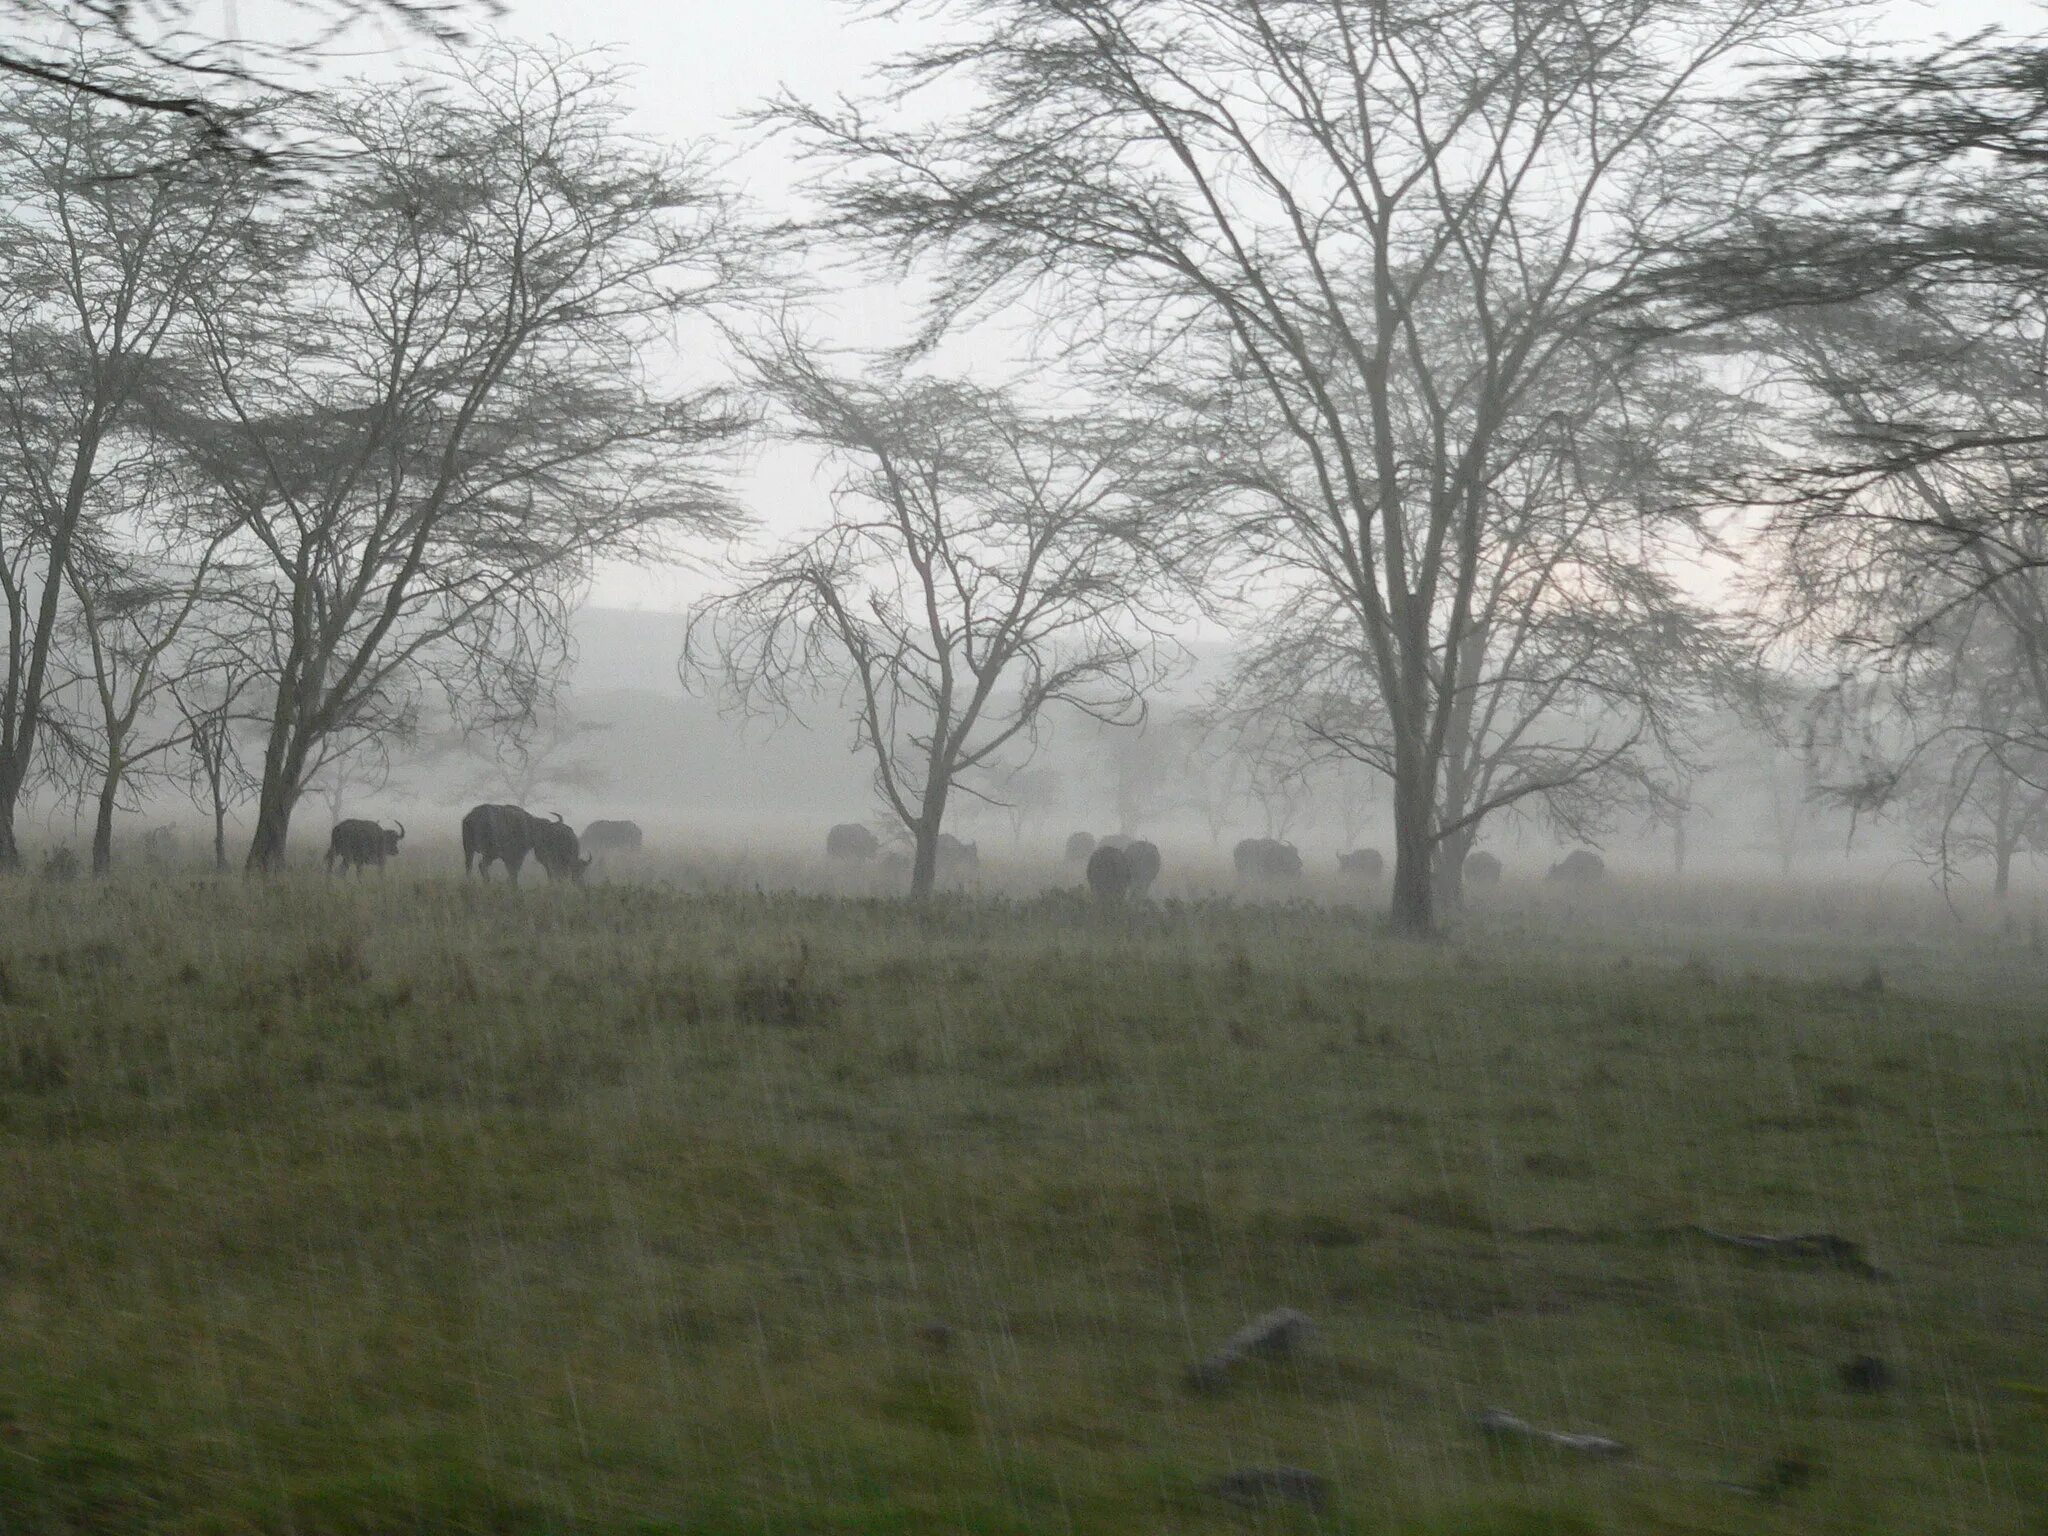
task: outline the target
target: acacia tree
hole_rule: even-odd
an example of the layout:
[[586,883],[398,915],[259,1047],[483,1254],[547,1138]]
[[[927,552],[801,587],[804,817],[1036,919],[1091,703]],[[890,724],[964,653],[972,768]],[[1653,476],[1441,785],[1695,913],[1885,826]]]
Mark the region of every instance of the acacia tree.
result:
[[111,868],[113,817],[125,791],[139,778],[162,776],[171,758],[189,743],[193,723],[171,705],[176,689],[191,689],[216,662],[208,627],[218,616],[224,573],[218,569],[219,539],[195,545],[178,537],[174,524],[154,525],[149,521],[162,473],[143,475],[143,516],[130,516],[125,531],[141,536],[117,543],[99,536],[75,552],[66,578],[74,600],[72,650],[77,671],[66,690],[81,701],[59,729],[88,777],[95,810],[91,869],[100,876]]
[[[1427,835],[1435,863],[1432,885],[1440,908],[1462,903],[1462,867],[1489,816],[1535,812],[1572,840],[1594,841],[1631,808],[1669,819],[1690,754],[1689,720],[1742,677],[1745,657],[1735,627],[1684,593],[1675,576],[1684,554],[1715,545],[1698,487],[1727,478],[1729,458],[1744,448],[1747,411],[1691,375],[1691,365],[1653,354],[1613,355],[1599,347],[1585,389],[1565,391],[1574,404],[1504,420],[1495,436],[1493,474],[1473,500],[1471,532],[1480,559],[1467,575],[1465,613],[1437,751],[1440,771]],[[1269,749],[1303,770],[1348,760],[1398,783],[1401,738],[1373,679],[1375,654],[1362,642],[1355,607],[1336,594],[1327,551],[1302,545],[1294,511],[1308,500],[1310,474],[1281,432],[1228,437],[1229,482],[1252,494],[1232,511],[1231,533],[1263,552],[1282,547],[1307,573],[1281,578],[1288,597],[1224,688],[1225,713],[1258,721]],[[1572,379],[1569,359],[1559,359],[1553,381]]]
[[203,664],[186,672],[169,686],[172,703],[185,727],[184,780],[189,795],[210,816],[215,870],[225,874],[230,868],[225,824],[231,808],[254,795],[257,785],[242,753],[242,733],[258,718],[248,709],[247,698],[258,675],[257,670],[217,633],[203,654]]
[[933,8],[954,22],[944,40],[900,62],[893,102],[836,110],[784,100],[769,115],[830,163],[818,186],[831,229],[931,275],[937,327],[1027,291],[1113,377],[1225,381],[1285,435],[1304,472],[1254,552],[1319,592],[1321,609],[1344,619],[1387,734],[1396,844],[1391,902],[1397,931],[1427,933],[1435,919],[1432,879],[1447,753],[1475,681],[1475,596],[1494,557],[1486,506],[1519,429],[1571,387],[1596,404],[1631,350],[1594,344],[1643,269],[1643,237],[1674,238],[1720,216],[1689,201],[1679,162],[1719,139],[1711,97],[1721,70],[1832,10],[1823,0],[1599,0],[1567,6],[1496,0],[1446,7],[1431,0],[1098,0],[1054,7],[1022,0],[959,0]]
[[729,529],[735,517],[710,470],[743,424],[717,389],[659,395],[649,381],[650,352],[680,316],[699,314],[739,294],[750,245],[729,198],[696,161],[625,137],[613,76],[586,61],[503,43],[451,59],[442,77],[357,89],[309,109],[324,140],[351,148],[287,227],[263,283],[208,320],[209,361],[224,408],[212,422],[209,457],[248,580],[270,701],[249,870],[281,864],[293,808],[320,760],[415,719],[426,696],[467,723],[517,721],[545,701],[563,656],[568,616],[592,560],[665,553],[677,535]]
[[1964,752],[1961,783],[1985,784],[1969,762],[2002,771],[2048,743],[2048,404],[2048,116],[2041,111],[2048,41],[1979,37],[1916,56],[1867,51],[1776,74],[1754,92],[1747,113],[1759,154],[1731,157],[1743,170],[1740,185],[1704,184],[1736,213],[1716,239],[1663,253],[1648,315],[1665,327],[1718,334],[1722,345],[1769,359],[1786,459],[1742,487],[1745,498],[1765,508],[1762,599],[1815,670],[1843,673],[1894,710],[1887,756],[1870,756],[1850,804],[1875,809],[1893,789],[1926,779],[1907,770],[1928,752],[1947,758],[1956,740],[1987,740],[1973,676],[1996,655],[1998,759]]
[[462,745],[471,757],[485,757],[489,765],[466,781],[465,792],[475,794],[504,794],[517,804],[528,805],[545,790],[555,788],[592,794],[605,787],[611,777],[598,752],[602,737],[612,729],[611,723],[584,718],[565,708],[553,705],[509,733],[491,736],[485,744],[464,735]]
[[743,566],[738,587],[692,613],[680,669],[687,683],[712,682],[739,711],[790,717],[821,689],[836,689],[855,717],[855,750],[873,755],[877,796],[914,842],[910,890],[921,900],[933,888],[943,821],[956,794],[979,795],[975,774],[1028,757],[1048,709],[1063,704],[1103,722],[1135,723],[1172,656],[1166,638],[1171,568],[1131,469],[1141,429],[1102,418],[1059,418],[1028,412],[1002,391],[879,370],[870,380],[847,379],[795,344],[753,358],[762,383],[782,406],[789,438],[819,448],[838,472],[829,528]]
[[253,187],[243,167],[223,162],[168,168],[191,130],[159,116],[58,87],[9,82],[0,93],[0,603],[4,603],[7,647],[0,664],[0,870],[19,865],[14,823],[21,792],[34,768],[64,632],[66,578],[99,524],[119,509],[103,489],[132,477],[138,466],[180,452],[167,423],[167,401],[196,395],[196,313],[246,270],[254,212]]

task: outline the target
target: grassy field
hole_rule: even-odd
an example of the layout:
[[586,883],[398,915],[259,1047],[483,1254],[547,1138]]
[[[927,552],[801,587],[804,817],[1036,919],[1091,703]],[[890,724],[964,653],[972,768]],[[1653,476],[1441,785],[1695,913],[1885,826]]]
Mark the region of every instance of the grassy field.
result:
[[[50,1532],[1594,1532],[2048,1532],[2048,969],[2027,923],[1958,925],[1931,904],[1638,888],[1575,905],[1507,895],[1437,949],[1388,944],[1355,909],[1192,903],[1105,917],[1070,897],[953,899],[922,915],[892,901],[621,886],[509,892],[396,874],[386,882],[0,884],[0,1536]],[[1246,1363],[1222,1392],[1189,1391],[1186,1368],[1246,1318],[1286,1304],[1318,1325],[1294,1358]],[[1328,1479],[1326,1509],[1243,1513],[1207,1490],[1221,1473],[1276,1464]],[[1744,1232],[1832,1231],[1861,1244],[1885,1275],[1729,1249],[1689,1226]],[[1627,1442],[1634,1459],[1612,1464],[1479,1433],[1486,1408]],[[1851,1393],[1837,1369],[1860,1354],[1886,1361],[1889,1390]]]

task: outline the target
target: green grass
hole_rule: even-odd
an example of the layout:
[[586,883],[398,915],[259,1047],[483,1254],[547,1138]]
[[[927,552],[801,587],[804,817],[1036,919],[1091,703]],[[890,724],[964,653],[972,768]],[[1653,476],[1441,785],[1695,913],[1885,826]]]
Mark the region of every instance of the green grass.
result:
[[[512,892],[393,877],[388,883],[0,885],[0,1532],[1223,1532],[2048,1532],[2048,970],[2020,939],[1902,915],[1896,928],[1746,923],[1735,895],[1690,926],[1677,896],[1615,900],[1604,913],[1505,902],[1440,949],[1389,945],[1355,911],[1196,905],[1106,920],[1072,899],[957,901],[923,916],[892,902],[616,887]],[[1280,1304],[1307,1310],[1321,1333],[1300,1359],[1249,1364],[1227,1393],[1187,1392],[1185,1368],[1245,1318]],[[1831,1230],[1860,1241],[1895,1280],[1749,1258],[1670,1230],[1689,1222],[1754,1231]],[[1328,1514],[1240,1515],[1202,1491],[1223,1470],[1294,1463],[1331,1479]],[[1485,1440],[1470,1423],[1483,1407],[1627,1440],[1650,1470],[1617,1469]],[[1778,1456],[1811,1463],[1811,1485],[1765,1502],[1705,1482],[1753,1479]],[[1897,1368],[1893,1392],[1849,1396],[1835,1367],[1868,1351]]]

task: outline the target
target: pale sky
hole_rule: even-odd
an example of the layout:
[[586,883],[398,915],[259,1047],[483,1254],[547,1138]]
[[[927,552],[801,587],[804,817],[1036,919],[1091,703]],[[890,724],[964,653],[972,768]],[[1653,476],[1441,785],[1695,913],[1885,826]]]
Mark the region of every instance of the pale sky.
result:
[[[635,74],[636,129],[651,136],[694,141],[738,138],[733,118],[782,86],[813,98],[864,92],[874,63],[900,48],[916,23],[861,20],[840,0],[507,0],[499,28],[533,39],[558,38],[576,45],[613,46]],[[1905,40],[1961,35],[1995,24],[2025,31],[2048,23],[2048,6],[2009,0],[1891,0],[1877,11],[1876,34]],[[787,452],[761,454],[743,482],[743,493],[767,530],[786,533],[811,524],[823,512],[823,487],[812,482],[806,461]],[[608,605],[680,610],[704,586],[703,579],[683,572],[654,572],[620,568],[601,574],[592,601]],[[734,169],[741,184],[765,205],[781,205],[787,185],[786,168],[774,151],[751,153]],[[859,298],[834,320],[840,335],[880,341],[897,321],[885,294]]]

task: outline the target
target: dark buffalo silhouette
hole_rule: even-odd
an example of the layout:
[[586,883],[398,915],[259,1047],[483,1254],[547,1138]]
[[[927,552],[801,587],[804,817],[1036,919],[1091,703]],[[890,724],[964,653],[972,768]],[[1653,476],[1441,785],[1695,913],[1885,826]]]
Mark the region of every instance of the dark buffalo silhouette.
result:
[[1379,850],[1369,848],[1349,851],[1337,855],[1337,863],[1340,873],[1351,878],[1375,883],[1382,878],[1384,871],[1384,859]]
[[567,879],[579,884],[592,863],[592,856],[581,853],[577,834],[556,812],[551,820],[542,821],[536,818],[533,825],[532,850],[535,858],[547,872],[551,880]]
[[1131,869],[1133,894],[1144,898],[1160,874],[1162,865],[1160,851],[1151,841],[1140,839],[1129,844],[1122,850]]
[[1087,859],[1086,876],[1090,889],[1098,900],[1105,903],[1120,902],[1130,891],[1134,882],[1132,863],[1126,851],[1103,844],[1096,847]]
[[1493,887],[1499,884],[1503,870],[1501,862],[1497,857],[1487,852],[1477,851],[1468,855],[1463,864],[1463,878],[1466,884],[1473,887]]
[[1604,882],[1607,873],[1604,861],[1598,854],[1586,849],[1572,850],[1562,861],[1552,865],[1545,878],[1549,881],[1570,885],[1587,886]]
[[1092,855],[1098,845],[1094,836],[1084,831],[1076,831],[1067,837],[1064,848],[1065,859],[1071,862],[1084,862]]
[[636,854],[642,851],[644,842],[642,829],[632,820],[600,820],[590,822],[581,835],[581,844],[594,857],[601,857],[607,854]]
[[879,841],[874,833],[866,827],[858,824],[837,824],[828,831],[826,847],[828,858],[843,861],[866,861],[872,859],[879,849]]
[[386,859],[396,855],[405,833],[403,822],[397,822],[397,831],[389,831],[374,821],[352,818],[337,823],[331,831],[329,847],[325,856],[325,866],[331,875],[338,860],[345,872],[352,868],[359,877],[364,865],[374,865],[382,871]]
[[472,808],[463,818],[461,831],[466,875],[474,864],[478,877],[488,880],[488,866],[493,862],[503,863],[512,884],[516,885],[521,865],[531,852],[553,880],[564,878],[580,881],[590,859],[580,856],[576,834],[557,813],[550,819],[539,818],[518,805],[484,804]]
[[1240,841],[1233,849],[1233,867],[1241,880],[1265,882],[1281,882],[1299,879],[1303,868],[1299,852],[1290,844],[1273,838],[1251,838]]

